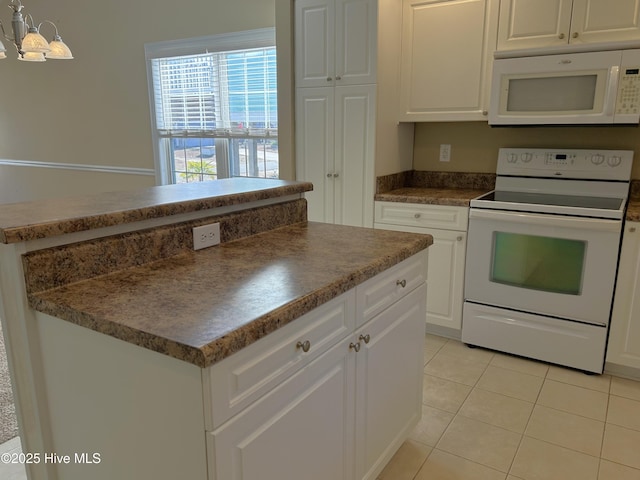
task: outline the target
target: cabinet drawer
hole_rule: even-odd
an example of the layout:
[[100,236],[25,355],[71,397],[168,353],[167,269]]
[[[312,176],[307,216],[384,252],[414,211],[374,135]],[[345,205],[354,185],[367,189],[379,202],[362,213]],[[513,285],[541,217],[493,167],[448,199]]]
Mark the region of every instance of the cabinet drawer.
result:
[[362,325],[389,306],[405,296],[426,281],[427,269],[427,249],[404,261],[356,287],[356,296],[358,317],[356,321],[356,326]]
[[[207,430],[213,430],[246,407],[353,331],[355,320],[355,290],[351,290],[325,304],[218,363],[203,371],[203,377],[205,396],[205,418]],[[303,344],[308,341],[309,348],[307,352],[298,344]]]
[[387,202],[375,202],[375,222],[396,225],[423,227],[430,228],[465,231],[467,230],[468,222],[468,207],[417,204],[411,203]]

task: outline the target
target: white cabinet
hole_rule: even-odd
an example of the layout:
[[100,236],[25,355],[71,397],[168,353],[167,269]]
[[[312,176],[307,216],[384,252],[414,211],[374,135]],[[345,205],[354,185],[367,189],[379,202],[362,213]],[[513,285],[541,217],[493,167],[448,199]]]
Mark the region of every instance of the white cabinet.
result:
[[350,339],[345,339],[237,416],[212,433],[207,433],[210,478],[221,480],[275,480],[301,478],[312,480],[324,480],[328,479],[347,480],[353,479],[354,442],[352,425],[355,405],[353,401],[354,389],[354,374],[353,355],[349,348]]
[[355,413],[356,479],[374,480],[421,417],[423,361],[416,355],[422,352],[425,332],[424,326],[426,287],[423,283],[406,297],[372,320],[356,332],[356,340],[360,348],[356,355],[356,404]]
[[498,0],[403,0],[403,15],[401,69],[401,103],[399,117],[400,121],[453,121],[486,120],[490,91],[491,72],[497,32]]
[[[327,312],[340,310],[339,304],[350,305],[355,291],[356,305],[368,305],[367,292],[377,290],[391,293],[385,296],[388,306],[365,322],[368,313],[357,308],[350,324],[363,324],[359,329],[348,332],[330,346],[314,339],[305,353],[316,356],[218,427],[206,433],[210,480],[280,480],[285,478],[365,480],[374,480],[420,418],[421,413],[423,341],[426,287],[423,274],[427,252],[422,252],[364,283],[335,303]],[[252,392],[251,383],[261,384],[263,378],[252,374],[243,378],[243,372],[253,370],[266,359],[272,371],[263,373],[266,379],[277,377],[282,370],[291,369],[291,360],[285,355],[280,366],[277,361],[280,342],[263,342],[268,336],[241,351],[244,361],[236,362],[232,356],[211,367],[209,376],[229,379],[205,389],[205,407],[217,407],[210,394],[217,388],[236,392],[238,383],[245,383],[245,391]],[[291,342],[290,352],[299,351],[294,344],[323,331],[334,339],[333,323],[313,320],[300,329],[295,323],[284,327]],[[223,376],[216,375],[213,370],[222,370]]]
[[309,220],[356,226],[372,227],[373,221],[374,173],[376,110],[377,0],[296,0],[294,4],[295,15],[294,34],[296,93],[295,122],[296,154],[296,179],[313,183],[314,191],[307,194]]
[[295,43],[296,87],[317,87],[331,85],[346,85],[376,83],[377,0],[295,0]]
[[612,364],[635,369],[635,376],[640,376],[640,222],[627,222],[623,236],[616,289],[609,335],[607,354],[607,370]]
[[393,202],[375,202],[375,228],[431,234],[435,242],[429,249],[429,259],[427,273],[427,282],[429,289],[426,313],[427,330],[448,336],[459,336],[462,322],[463,292],[468,220],[468,207],[428,205]]
[[304,195],[308,201],[308,219],[312,221],[370,227],[373,221],[375,124],[376,85],[356,85],[343,87],[296,88],[296,166],[298,179],[314,183],[314,190]]
[[587,44],[632,41],[640,41],[640,0],[613,1],[609,0],[501,0],[497,47],[498,51]]

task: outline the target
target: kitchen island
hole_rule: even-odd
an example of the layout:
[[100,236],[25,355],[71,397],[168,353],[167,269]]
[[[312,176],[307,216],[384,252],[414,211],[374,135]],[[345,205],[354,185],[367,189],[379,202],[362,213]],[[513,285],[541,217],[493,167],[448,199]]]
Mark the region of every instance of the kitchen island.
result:
[[[117,196],[78,203],[83,213],[20,223],[18,210],[29,211],[23,204],[0,213],[0,231],[4,239],[2,270],[3,325],[8,333],[10,357],[25,453],[70,455],[70,463],[41,462],[27,465],[31,478],[148,478],[257,479],[282,478],[302,467],[310,468],[308,478],[375,478],[419,418],[426,248],[432,241],[430,236],[306,222],[305,183],[236,179],[216,185],[207,195],[182,186],[156,187],[175,199],[153,204],[154,189],[113,208]],[[222,244],[193,252],[192,227],[214,222],[220,223]]]

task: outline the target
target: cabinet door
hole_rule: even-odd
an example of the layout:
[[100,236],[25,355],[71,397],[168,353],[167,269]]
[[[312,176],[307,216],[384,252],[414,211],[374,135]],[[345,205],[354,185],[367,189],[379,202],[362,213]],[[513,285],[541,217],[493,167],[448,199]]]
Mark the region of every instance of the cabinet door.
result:
[[427,280],[429,287],[429,299],[427,306],[426,321],[430,324],[449,328],[455,330],[461,330],[462,316],[465,255],[466,251],[466,232],[461,232],[442,230],[426,230],[434,237],[434,243],[429,249],[429,258]]
[[377,0],[336,0],[336,8],[335,75],[336,85],[370,84],[376,82],[377,48]]
[[572,0],[501,0],[497,44],[497,50],[509,50],[555,46],[569,44],[572,9]]
[[376,90],[375,85],[357,85],[359,86],[335,87],[335,166],[332,176],[334,191],[335,223],[354,226],[372,227],[373,223],[374,189],[375,108]]
[[426,285],[422,285],[373,319],[356,332],[356,340],[361,346],[360,351],[355,355],[357,376],[356,393],[356,479],[374,480],[421,417],[423,353]]
[[571,43],[581,43],[610,42],[636,40],[640,39],[640,0],[573,0],[573,12],[571,24]]
[[210,480],[278,480],[298,478],[308,480],[351,480],[353,476],[354,441],[353,437],[354,393],[354,357],[349,348],[350,337],[337,345],[214,432],[207,434],[209,457],[213,459],[208,470],[215,473]]
[[335,60],[334,56],[335,34],[335,15],[334,0],[295,0],[295,57],[296,87],[315,87],[333,84],[335,73],[334,68]]
[[607,362],[640,370],[640,222],[627,222],[623,237],[617,282],[611,321],[607,353]]
[[313,191],[304,193],[308,203],[308,220],[330,223],[334,223],[334,176],[335,172],[333,168],[334,162],[334,87],[326,87],[322,88],[296,88],[296,179],[313,183]]
[[401,62],[401,104],[400,121],[447,121],[486,120],[490,89],[490,80],[497,30],[498,0],[403,0],[403,30]]

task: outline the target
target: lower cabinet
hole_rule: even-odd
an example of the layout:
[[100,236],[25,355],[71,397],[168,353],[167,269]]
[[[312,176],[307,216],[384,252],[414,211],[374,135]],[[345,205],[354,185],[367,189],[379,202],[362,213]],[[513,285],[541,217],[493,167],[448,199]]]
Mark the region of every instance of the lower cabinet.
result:
[[606,359],[607,364],[605,369],[632,376],[640,377],[640,222],[626,222],[620,257],[618,274],[611,321]]
[[[306,480],[374,480],[421,417],[422,369],[426,286],[424,280],[409,292],[403,292],[413,280],[394,276],[395,272],[407,272],[406,265],[401,264],[371,280],[391,283],[399,292],[397,300],[364,324],[308,363],[249,406],[214,430],[206,433],[210,480],[279,480],[289,478],[302,478]],[[409,262],[426,261],[426,252],[413,258]],[[225,368],[224,362],[211,368]]]
[[428,205],[393,202],[376,202],[375,211],[375,228],[431,234],[434,240],[433,245],[429,247],[429,256],[428,269],[426,274],[429,291],[426,314],[427,330],[447,336],[458,336],[461,329],[465,262],[467,239],[468,207]]

